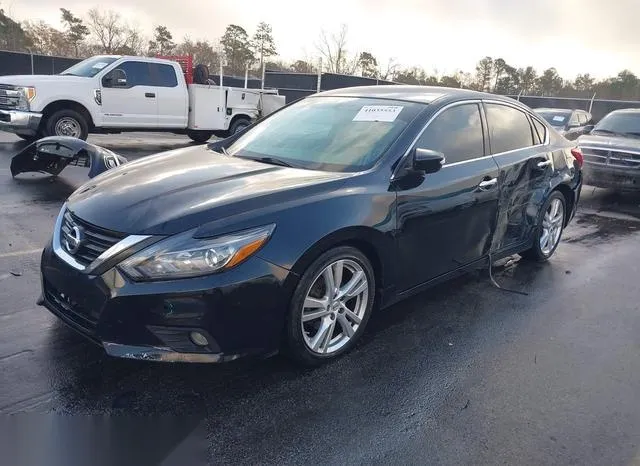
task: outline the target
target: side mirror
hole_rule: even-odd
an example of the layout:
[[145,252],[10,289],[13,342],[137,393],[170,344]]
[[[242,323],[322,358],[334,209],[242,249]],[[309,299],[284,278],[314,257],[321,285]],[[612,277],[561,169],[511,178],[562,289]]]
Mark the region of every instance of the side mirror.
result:
[[440,152],[428,149],[416,148],[414,153],[413,164],[414,170],[423,172],[426,174],[435,173],[441,169],[445,162],[445,156]]

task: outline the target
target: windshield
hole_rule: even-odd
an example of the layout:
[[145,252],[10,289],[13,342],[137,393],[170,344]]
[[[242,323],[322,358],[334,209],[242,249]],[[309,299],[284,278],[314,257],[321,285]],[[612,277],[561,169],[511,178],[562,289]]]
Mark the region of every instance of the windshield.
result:
[[82,61],[60,73],[62,75],[68,75],[84,77],[92,77],[94,76],[107,66],[117,60],[117,57],[103,56],[97,56]]
[[636,113],[618,112],[612,112],[604,117],[595,127],[592,132],[598,132],[598,131],[611,133],[628,134],[633,134],[635,135],[640,134],[640,112]]
[[309,97],[282,110],[254,127],[227,148],[228,154],[232,156],[262,159],[268,163],[283,162],[294,167],[332,171],[347,171],[351,172],[365,170],[373,166],[424,106],[424,104],[367,98],[322,97]]
[[566,125],[571,115],[571,111],[564,111],[542,110],[536,110],[536,113],[546,120],[550,124],[553,126],[561,127]]

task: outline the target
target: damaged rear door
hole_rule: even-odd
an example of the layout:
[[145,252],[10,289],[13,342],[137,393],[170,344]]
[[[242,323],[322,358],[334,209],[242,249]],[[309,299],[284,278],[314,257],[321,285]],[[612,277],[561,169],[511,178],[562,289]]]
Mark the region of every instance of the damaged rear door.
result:
[[46,173],[56,176],[69,165],[89,168],[88,177],[92,178],[103,172],[126,163],[127,159],[107,149],[76,138],[63,136],[51,136],[39,140],[27,146],[12,158],[10,169],[13,177],[21,173],[30,172]]

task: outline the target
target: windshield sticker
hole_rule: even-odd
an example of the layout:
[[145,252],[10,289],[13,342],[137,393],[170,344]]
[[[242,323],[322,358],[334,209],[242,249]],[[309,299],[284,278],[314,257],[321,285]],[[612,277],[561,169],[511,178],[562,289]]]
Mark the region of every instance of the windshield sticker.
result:
[[98,62],[93,65],[92,68],[100,70],[107,66],[109,64],[105,62]]
[[566,117],[562,116],[553,116],[553,121],[562,122],[564,121]]
[[404,107],[402,106],[393,106],[371,105],[369,106],[363,106],[353,119],[353,121],[383,122],[394,122]]

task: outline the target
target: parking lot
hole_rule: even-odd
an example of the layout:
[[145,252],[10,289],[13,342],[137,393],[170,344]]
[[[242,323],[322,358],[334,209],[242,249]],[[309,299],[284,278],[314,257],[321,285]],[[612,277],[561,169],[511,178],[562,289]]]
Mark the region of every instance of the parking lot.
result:
[[[640,273],[640,197],[584,187],[579,212],[550,263],[507,262],[499,267],[496,279],[503,287],[525,292],[524,296],[495,288],[485,274],[470,275],[427,292],[373,316],[359,347],[336,362],[314,370],[299,370],[281,357],[214,365],[172,365],[113,359],[69,329],[35,303],[39,293],[39,252],[51,234],[56,214],[66,197],[86,179],[87,168],[68,167],[56,178],[28,173],[12,180],[9,170],[11,157],[25,144],[13,136],[0,132],[0,380],[0,413],[47,412],[94,414],[192,414],[203,423],[208,433],[211,457],[215,463],[414,464],[541,464],[628,464],[640,461],[640,357],[640,303],[635,283]],[[185,136],[132,134],[93,136],[89,140],[132,158],[191,144]]]

